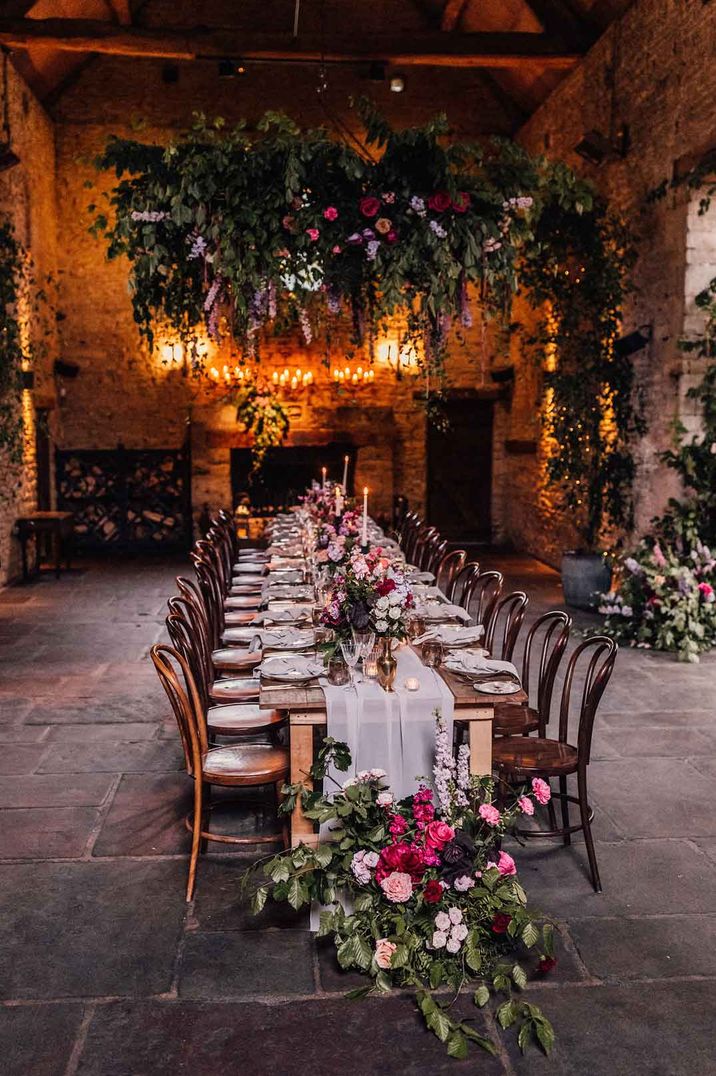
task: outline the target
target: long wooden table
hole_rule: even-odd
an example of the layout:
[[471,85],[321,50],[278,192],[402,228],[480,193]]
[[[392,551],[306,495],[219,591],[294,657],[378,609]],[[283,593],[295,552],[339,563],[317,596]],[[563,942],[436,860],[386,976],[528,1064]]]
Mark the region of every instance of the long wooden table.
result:
[[[310,787],[308,772],[315,758],[315,746],[322,738],[315,734],[317,730],[325,734],[327,719],[325,696],[319,684],[300,687],[276,683],[261,684],[259,704],[261,708],[289,711],[291,783],[301,782]],[[454,696],[454,721],[468,727],[471,773],[478,775],[490,774],[492,769],[492,721],[495,704],[509,699],[510,703],[525,703],[528,697],[523,690],[508,696],[498,696],[477,692],[471,683],[441,667],[439,672]],[[316,844],[318,837],[312,821],[305,818],[299,803],[292,815],[291,828],[292,844]]]

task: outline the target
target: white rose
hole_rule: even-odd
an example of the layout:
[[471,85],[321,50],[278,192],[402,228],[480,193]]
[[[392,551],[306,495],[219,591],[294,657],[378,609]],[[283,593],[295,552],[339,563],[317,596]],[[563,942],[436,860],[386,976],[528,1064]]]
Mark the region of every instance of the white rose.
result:
[[378,768],[374,768],[370,770],[370,777],[375,780],[378,780],[386,777],[386,771],[382,769]]
[[[460,923],[452,928],[450,936],[460,942],[466,939],[468,934],[468,928],[464,923]],[[367,855],[363,861],[367,863],[368,858]]]
[[446,948],[449,953],[454,954],[458,953],[461,946],[461,942],[451,935],[447,941]]
[[370,869],[374,869],[377,865],[379,861],[379,856],[375,851],[369,851],[364,854],[363,861]]
[[445,947],[448,940],[446,933],[438,930],[433,933],[431,944],[433,948],[437,949]]
[[378,620],[375,625],[376,631],[379,633],[383,633],[387,631],[389,626],[387,621],[383,620]]
[[462,922],[463,918],[463,914],[460,908],[454,906],[449,909],[447,913],[451,924],[456,925]]
[[393,620],[398,620],[401,616],[401,609],[397,607],[391,607],[388,612],[388,616]]
[[447,913],[443,912],[438,912],[434,920],[436,929],[439,931],[447,932],[451,926],[451,921]]
[[393,805],[394,799],[393,794],[387,790],[379,794],[376,799],[377,805],[381,807],[389,807]]

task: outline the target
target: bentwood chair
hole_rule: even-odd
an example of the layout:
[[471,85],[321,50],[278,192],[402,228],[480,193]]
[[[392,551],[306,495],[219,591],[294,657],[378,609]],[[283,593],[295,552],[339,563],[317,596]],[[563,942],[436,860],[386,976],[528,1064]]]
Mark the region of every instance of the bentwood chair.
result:
[[465,550],[456,549],[450,552],[445,552],[435,569],[436,585],[447,595],[450,601],[450,593],[454,581],[465,566],[467,555]]
[[461,605],[472,617],[476,624],[483,624],[486,638],[489,634],[492,619],[496,606],[501,594],[504,580],[501,572],[492,570],[474,574],[463,590]]
[[449,601],[462,607],[466,608],[464,597],[467,588],[480,573],[480,564],[476,561],[468,561],[463,567],[454,577],[450,586],[445,592]]
[[196,686],[189,666],[184,657],[173,648],[165,645],[154,645],[151,649],[151,657],[177,720],[187,773],[194,781],[193,811],[184,822],[193,835],[186,892],[186,902],[192,901],[195,888],[198,857],[208,840],[232,844],[279,843],[288,848],[288,829],[285,823],[280,831],[270,834],[226,835],[211,832],[208,814],[212,808],[211,799],[212,786],[243,788],[272,786],[277,807],[281,803],[283,785],[289,774],[289,757],[287,749],[271,744],[250,744],[210,747]]
[[[596,892],[602,891],[591,828],[594,813],[588,801],[587,776],[594,722],[599,704],[612,674],[618,650],[616,643],[606,636],[595,636],[581,643],[572,654],[567,667],[560,706],[558,738],[513,736],[493,742],[493,764],[501,781],[509,785],[539,777],[548,782],[554,777],[558,778],[560,792],[552,794],[561,801],[562,827],[548,830],[518,830],[522,838],[562,838],[565,845],[571,844],[571,833],[582,830],[584,835],[593,886]],[[577,725],[576,746],[568,742],[571,709],[578,690],[573,690],[577,668],[584,676]],[[569,795],[567,789],[567,777],[572,774],[577,775],[577,796]],[[569,803],[578,804],[580,823],[570,824]]]
[[430,572],[436,575],[440,563],[447,552],[448,546],[448,541],[441,538],[439,534],[430,539],[424,548],[422,557],[421,570]]
[[489,622],[489,626],[485,638],[485,646],[492,656],[501,660],[511,661],[514,651],[524,620],[529,600],[525,592],[515,591],[500,599]]
[[555,679],[569,640],[572,619],[565,611],[555,610],[543,614],[533,623],[527,634],[522,659],[521,679],[523,687],[533,705],[518,705],[503,701],[495,706],[493,718],[493,736],[527,735],[537,730],[541,738],[545,736],[550,716]]

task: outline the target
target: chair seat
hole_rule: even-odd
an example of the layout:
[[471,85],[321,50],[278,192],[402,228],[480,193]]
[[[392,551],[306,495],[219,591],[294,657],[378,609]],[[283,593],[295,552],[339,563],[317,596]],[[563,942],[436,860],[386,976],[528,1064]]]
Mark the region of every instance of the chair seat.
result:
[[286,749],[270,745],[259,744],[218,747],[210,750],[202,758],[203,779],[210,783],[224,785],[258,785],[278,782],[286,778],[289,772],[289,754]]
[[248,647],[256,636],[260,634],[260,626],[247,625],[243,626],[227,628],[221,635],[221,641],[224,646],[229,646],[233,648],[237,648]]
[[257,613],[259,603],[258,596],[252,595],[229,595],[224,601],[224,606],[225,610],[251,610]]
[[212,700],[219,703],[238,702],[248,702],[259,701],[259,680],[252,678],[238,679],[228,678],[214,681],[209,688],[209,695]]
[[249,651],[234,647],[226,647],[212,652],[211,659],[215,669],[223,671],[231,670],[242,671],[251,671],[262,662],[262,650]]
[[571,745],[550,739],[533,737],[514,736],[502,739],[498,739],[493,742],[493,765],[507,775],[513,774],[517,776],[528,775],[560,776],[575,772],[577,768],[577,749]]
[[235,704],[210,707],[207,711],[207,724],[212,734],[219,735],[233,735],[261,731],[268,728],[277,728],[286,722],[286,716],[282,711],[276,710],[261,709],[255,704]]
[[246,562],[245,564],[235,566],[232,570],[234,580],[245,582],[252,579],[254,580],[264,575],[266,571],[266,565]]
[[249,597],[263,594],[264,583],[260,580],[255,582],[232,584],[228,592],[228,596],[235,597]]
[[255,611],[247,610],[227,610],[224,615],[224,623],[226,627],[248,625],[252,623],[256,615]]
[[524,705],[517,705],[505,703],[495,705],[493,720],[493,735],[504,736],[519,735],[536,730],[539,726],[539,715],[536,709]]

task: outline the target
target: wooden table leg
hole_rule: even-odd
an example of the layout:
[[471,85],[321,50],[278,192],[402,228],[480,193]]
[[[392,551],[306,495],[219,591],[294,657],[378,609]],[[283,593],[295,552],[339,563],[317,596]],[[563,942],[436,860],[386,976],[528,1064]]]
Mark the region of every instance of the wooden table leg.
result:
[[[313,784],[307,774],[313,763],[313,724],[300,723],[302,715],[291,713],[290,720],[290,783],[303,782],[305,786],[311,788]],[[314,823],[304,817],[300,803],[297,803],[291,817],[291,845],[295,846],[301,843],[312,844],[317,843],[317,836],[314,832]]]
[[469,723],[470,770],[473,775],[483,776],[492,774],[492,722],[493,710],[489,706],[476,711],[470,716]]

